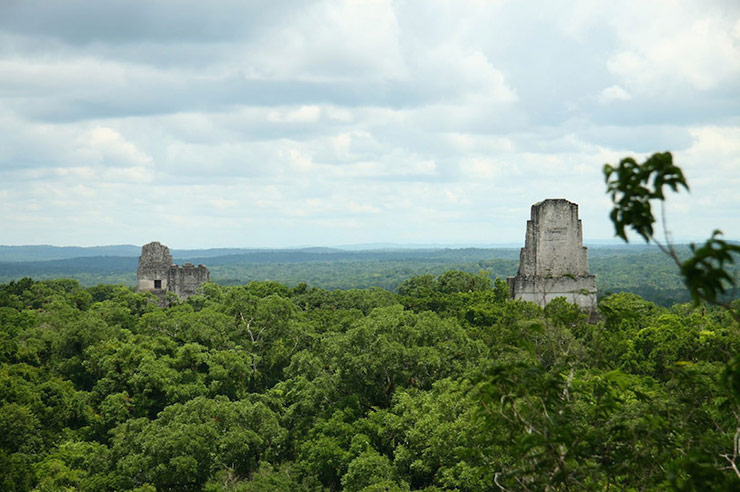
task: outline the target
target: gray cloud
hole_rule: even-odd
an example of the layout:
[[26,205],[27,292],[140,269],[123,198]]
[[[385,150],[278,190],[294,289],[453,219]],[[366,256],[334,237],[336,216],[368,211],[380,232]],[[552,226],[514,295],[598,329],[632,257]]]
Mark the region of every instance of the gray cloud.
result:
[[[74,0],[60,3],[10,0],[0,6],[0,243],[88,244],[145,242],[156,236],[178,246],[263,246],[365,242],[521,241],[530,203],[552,195],[579,201],[587,237],[611,237],[600,167],[630,154],[640,158],[654,151],[673,150],[692,183],[692,195],[670,202],[675,229],[690,238],[705,236],[715,225],[740,238],[740,144],[740,8],[736,2],[684,2],[681,9],[633,0],[618,4],[595,4],[587,0],[528,3],[507,1],[479,2],[304,1],[278,2],[112,1]],[[188,224],[202,229],[198,239],[186,234]]]
[[92,0],[70,0],[63,2],[47,2],[43,0],[6,0],[0,6],[0,26],[4,31],[29,36],[44,35],[70,44],[85,45],[96,43],[133,44],[148,40],[163,43],[191,42],[204,43],[235,39],[248,39],[271,27],[277,22],[293,16],[298,16],[314,2],[291,0],[277,2],[246,0],[225,0],[214,4],[185,0],[163,0],[155,2],[143,0],[110,0],[103,2]]

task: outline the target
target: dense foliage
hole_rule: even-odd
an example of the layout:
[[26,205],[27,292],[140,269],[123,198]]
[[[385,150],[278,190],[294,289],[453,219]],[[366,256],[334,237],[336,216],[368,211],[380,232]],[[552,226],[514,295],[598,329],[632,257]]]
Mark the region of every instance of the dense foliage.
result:
[[739,328],[724,310],[680,305],[667,309],[628,293],[614,294],[600,302],[601,321],[591,325],[572,305],[557,300],[543,310],[533,304],[508,300],[506,285],[483,274],[453,271],[407,278],[395,293],[380,289],[328,291],[299,284],[292,288],[272,281],[236,286],[204,285],[201,294],[168,308],[160,308],[149,294],[137,294],[125,286],[101,285],[84,289],[75,280],[17,281],[0,286],[0,490],[231,490],[235,491],[304,490],[392,491],[740,489],[735,471],[739,407],[737,369],[725,364],[740,348]]
[[[192,252],[175,258],[176,263],[188,262],[208,264],[212,280],[222,285],[242,285],[249,282],[271,280],[295,287],[302,282],[325,289],[361,289],[377,287],[395,291],[402,282],[411,277],[426,274],[440,275],[449,270],[460,270],[475,274],[484,269],[494,277],[515,275],[519,264],[519,249],[485,249],[475,248],[432,250],[362,251],[312,250],[266,250],[238,254],[231,250],[208,250],[196,252],[202,256],[191,256]],[[632,292],[650,301],[665,306],[687,302],[690,298],[674,262],[654,246],[630,246],[589,248],[590,270],[596,275],[599,298],[618,292]],[[0,246],[0,283],[6,283],[28,277],[38,279],[75,278],[84,286],[90,287],[101,283],[136,285],[137,256],[121,257],[80,257],[41,261],[11,261],[14,249],[3,252]],[[677,246],[676,251],[684,259],[690,252],[688,246]],[[39,252],[34,249],[25,254],[57,254],[56,250]],[[734,265],[734,276],[740,277],[740,266]],[[740,295],[737,288],[728,295],[734,299]],[[70,254],[81,254],[75,248]],[[141,252],[134,247],[134,254]]]

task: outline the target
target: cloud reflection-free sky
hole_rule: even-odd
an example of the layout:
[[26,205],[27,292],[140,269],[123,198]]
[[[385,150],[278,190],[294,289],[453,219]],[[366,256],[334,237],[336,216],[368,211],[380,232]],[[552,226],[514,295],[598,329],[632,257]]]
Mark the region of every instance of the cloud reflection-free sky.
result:
[[69,0],[1,0],[0,5],[0,244],[102,245],[143,243],[156,239],[176,248],[322,246],[359,243],[482,244],[522,242],[530,205],[547,197],[566,198],[579,203],[586,239],[612,238],[601,167],[628,155],[641,159],[656,151],[671,150],[690,181],[692,192],[668,198],[668,226],[676,240],[704,238],[718,227],[731,239],[740,239],[740,2],[730,1],[405,1],[302,1]]

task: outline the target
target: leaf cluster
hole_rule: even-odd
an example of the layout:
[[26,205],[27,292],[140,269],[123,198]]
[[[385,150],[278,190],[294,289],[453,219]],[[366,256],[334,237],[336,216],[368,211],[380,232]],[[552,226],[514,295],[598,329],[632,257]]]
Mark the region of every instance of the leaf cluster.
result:
[[694,243],[690,245],[692,256],[681,264],[680,270],[693,300],[698,303],[702,299],[712,303],[717,303],[719,296],[726,293],[729,286],[737,285],[737,279],[728,271],[728,267],[734,263],[735,259],[734,255],[740,255],[740,245],[729,243],[719,238],[721,231],[715,230],[710,238],[702,245],[697,247]]
[[654,154],[643,163],[639,164],[631,157],[623,158],[617,167],[608,164],[604,165],[603,172],[607,186],[607,191],[614,205],[610,217],[615,227],[616,235],[624,240],[628,241],[625,229],[629,227],[637,233],[647,242],[653,238],[655,218],[652,212],[651,200],[665,200],[663,187],[666,186],[677,192],[679,187],[689,190],[688,185],[681,169],[673,164],[672,154],[668,152]]
[[[674,260],[695,304],[705,301],[710,303],[721,304],[719,297],[727,292],[728,288],[736,286],[738,282],[736,276],[727,271],[729,266],[734,263],[733,255],[740,254],[740,245],[731,244],[719,238],[721,231],[715,230],[712,235],[702,246],[690,245],[691,256],[685,260],[680,259],[673,245],[668,240],[665,245],[655,240],[653,227],[656,220],[652,212],[651,200],[665,201],[664,185],[677,192],[679,187],[689,190],[688,185],[681,169],[673,163],[672,155],[668,152],[654,154],[640,165],[631,157],[623,158],[617,168],[605,163],[603,170],[608,192],[613,203],[610,219],[614,224],[616,235],[624,240],[628,241],[625,229],[630,228],[639,234],[647,242],[655,241],[662,251]],[[736,320],[740,324],[740,314],[731,310]]]

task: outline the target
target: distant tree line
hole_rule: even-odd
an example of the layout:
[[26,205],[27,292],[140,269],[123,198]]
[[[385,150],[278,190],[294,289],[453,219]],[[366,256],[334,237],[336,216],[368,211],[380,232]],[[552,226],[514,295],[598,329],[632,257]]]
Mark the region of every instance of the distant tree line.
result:
[[[330,256],[325,253],[305,253],[289,262],[276,262],[276,257],[264,254],[257,261],[248,259],[249,255],[235,255],[207,258],[186,258],[191,262],[208,264],[213,281],[222,285],[241,285],[254,281],[276,281],[293,287],[302,282],[325,289],[359,289],[378,287],[394,291],[409,277],[426,274],[440,275],[449,270],[458,270],[476,274],[480,271],[487,271],[492,278],[515,275],[518,267],[518,250],[478,249],[469,249],[398,252],[353,252],[350,258]],[[589,250],[591,272],[596,274],[600,298],[615,292],[633,292],[648,300],[666,306],[688,301],[690,297],[673,262],[654,247],[637,247],[596,247]],[[34,262],[0,262],[0,282],[16,281],[26,276],[38,279],[75,278],[84,286],[119,283],[133,286],[136,282],[136,257],[89,257],[82,258]],[[689,254],[688,246],[677,247],[679,254],[685,257]],[[730,293],[730,297],[737,297],[737,290]]]

